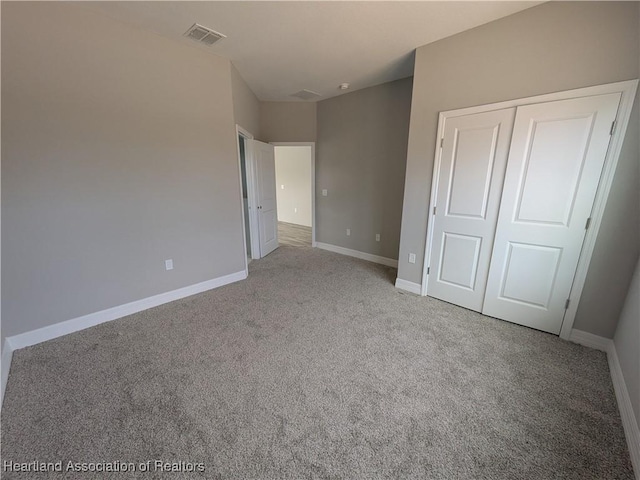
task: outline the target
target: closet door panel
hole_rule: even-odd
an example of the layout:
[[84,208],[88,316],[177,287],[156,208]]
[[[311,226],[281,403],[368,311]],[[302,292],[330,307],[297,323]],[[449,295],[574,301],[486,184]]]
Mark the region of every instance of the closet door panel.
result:
[[447,119],[444,129],[444,136],[438,174],[433,240],[430,256],[430,272],[428,276],[428,295],[478,311],[482,308],[491,251],[495,230],[512,126],[516,110],[512,108]]
[[621,94],[610,94],[519,107],[517,111],[504,185],[483,309],[484,314],[552,333],[559,334],[584,237],[586,223],[591,211],[609,142],[612,123],[616,116]]

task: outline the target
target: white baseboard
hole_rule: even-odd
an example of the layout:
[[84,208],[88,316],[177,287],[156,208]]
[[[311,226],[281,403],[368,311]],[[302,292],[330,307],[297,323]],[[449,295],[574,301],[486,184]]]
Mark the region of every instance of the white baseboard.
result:
[[640,429],[638,425],[632,405],[631,400],[619,361],[615,344],[611,341],[611,348],[608,354],[608,361],[615,392],[627,442],[636,479],[640,480]]
[[12,354],[14,350],[30,346],[82,330],[103,323],[114,320],[167,303],[245,279],[247,275],[245,270],[146,298],[79,317],[45,327],[6,338],[2,354],[2,389],[0,403],[3,399],[11,362]]
[[613,385],[621,418],[630,455],[635,474],[636,480],[640,480],[640,429],[638,426],[628,390],[619,361],[615,344],[612,340],[582,331],[574,329],[571,332],[569,340],[578,344],[603,351],[607,353],[608,362]]
[[402,290],[419,295],[421,295],[421,290],[422,286],[419,284],[398,278],[396,278],[395,287]]
[[613,341],[612,340],[583,331],[574,329],[572,329],[569,339],[569,341],[588,347],[603,351],[608,353],[613,345]]
[[14,350],[9,340],[5,338],[5,342],[2,350],[1,367],[1,380],[0,403],[0,408],[1,408],[3,401],[10,370],[13,351]]
[[246,278],[245,270],[235,273],[146,298],[86,315],[14,336],[8,338],[14,349],[18,349],[33,345],[110,321],[192,295],[220,287],[227,284],[242,280]]
[[387,266],[397,268],[398,264],[398,260],[388,258],[354,250],[330,244],[320,242],[316,242],[316,247],[325,250],[357,258]]

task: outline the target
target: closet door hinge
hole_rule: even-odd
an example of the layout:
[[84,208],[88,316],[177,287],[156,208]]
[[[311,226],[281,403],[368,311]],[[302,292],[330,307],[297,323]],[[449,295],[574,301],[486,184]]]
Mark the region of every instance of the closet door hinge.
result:
[[430,273],[430,267],[427,267],[427,275],[431,274]]
[[585,229],[586,230],[588,230],[591,222],[591,217],[590,217],[586,220]]
[[432,214],[435,215],[436,215],[437,207],[438,206],[434,206],[433,209],[433,210]]
[[570,302],[570,299],[567,299],[565,303],[565,310],[567,310],[569,306]]
[[610,136],[613,135],[615,129],[616,123],[615,119],[612,123],[610,131]]
[[444,138],[445,137],[441,138],[440,147],[441,148],[443,148],[444,142]]

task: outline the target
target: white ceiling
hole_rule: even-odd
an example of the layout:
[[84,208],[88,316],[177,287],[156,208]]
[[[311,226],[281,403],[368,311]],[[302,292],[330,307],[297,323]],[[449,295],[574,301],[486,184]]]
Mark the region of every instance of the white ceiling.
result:
[[[82,6],[116,19],[206,51],[230,59],[257,97],[263,101],[300,101],[290,95],[307,88],[323,95],[319,100],[343,93],[337,89],[340,83],[349,82],[351,91],[413,75],[413,51],[417,47],[534,6],[543,2],[479,1],[464,2],[440,1],[205,1],[143,1],[137,2],[115,1],[111,2],[83,2]],[[182,36],[195,22],[225,34],[226,38],[208,48]]]

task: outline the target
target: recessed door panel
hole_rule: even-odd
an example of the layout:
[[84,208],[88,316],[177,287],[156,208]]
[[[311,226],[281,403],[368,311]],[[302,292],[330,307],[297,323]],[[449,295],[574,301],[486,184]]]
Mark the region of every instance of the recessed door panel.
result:
[[499,125],[494,125],[483,128],[459,128],[455,130],[454,149],[451,165],[451,183],[447,205],[447,215],[485,218],[495,156],[495,151],[498,137]]
[[480,237],[476,237],[445,232],[442,243],[443,249],[441,257],[439,275],[439,281],[451,284],[456,286],[473,290],[475,285],[476,274],[482,240]]
[[483,308],[485,314],[556,334],[560,332],[585,233],[585,225],[590,215],[609,143],[612,123],[616,116],[621,94],[616,93],[524,106],[517,110],[504,184]]
[[265,243],[277,242],[277,216],[274,211],[268,211],[263,214],[264,221],[263,224],[264,226],[263,235]]
[[531,121],[529,132],[529,143],[525,147],[526,154],[523,165],[524,169],[519,188],[519,203],[516,215],[516,221],[563,225],[568,224],[586,158],[587,149],[595,119],[595,112],[584,116],[554,119],[546,121]]
[[517,302],[530,306],[547,309],[556,278],[562,249],[533,245],[509,242],[507,257],[501,280],[500,298]]
[[436,208],[433,226],[433,241],[429,256],[431,264],[427,277],[428,295],[481,312],[498,211],[515,109],[505,109],[484,113],[450,118],[445,125],[439,167],[437,174]]

